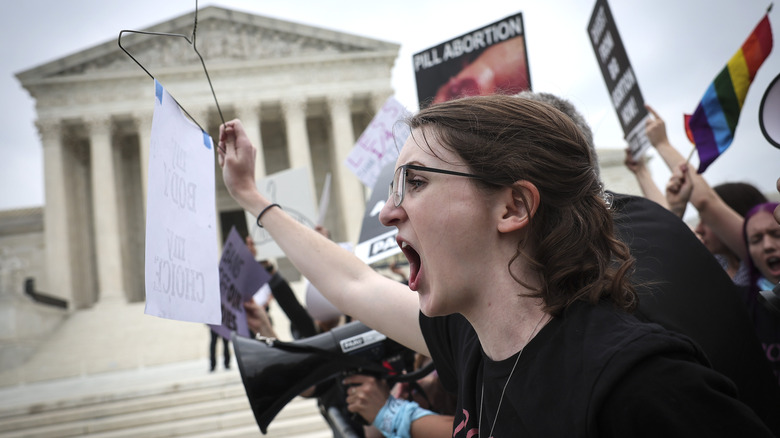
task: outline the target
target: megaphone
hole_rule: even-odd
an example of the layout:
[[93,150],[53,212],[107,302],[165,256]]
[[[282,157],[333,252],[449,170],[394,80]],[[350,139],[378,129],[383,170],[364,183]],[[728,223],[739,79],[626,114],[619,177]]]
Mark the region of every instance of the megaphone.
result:
[[763,96],[759,108],[759,124],[762,132],[767,140],[776,148],[780,148],[780,74],[771,81]]
[[335,328],[328,332],[292,342],[285,342],[274,339],[256,340],[238,336],[233,331],[231,338],[243,383],[255,418],[262,433],[266,433],[268,425],[284,406],[306,389],[344,372],[355,372],[375,375],[379,377],[387,376],[390,371],[381,363],[400,359],[412,351],[359,322],[352,322]]

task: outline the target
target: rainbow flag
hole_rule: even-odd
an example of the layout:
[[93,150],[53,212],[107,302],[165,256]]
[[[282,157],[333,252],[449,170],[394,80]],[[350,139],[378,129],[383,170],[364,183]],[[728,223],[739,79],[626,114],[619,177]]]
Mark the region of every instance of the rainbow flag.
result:
[[769,54],[773,46],[772,32],[767,13],[741,47],[709,86],[693,115],[685,115],[685,127],[689,140],[695,144],[700,160],[698,173],[704,172],[709,165],[729,147],[732,141],[742,107],[750,85],[757,71]]

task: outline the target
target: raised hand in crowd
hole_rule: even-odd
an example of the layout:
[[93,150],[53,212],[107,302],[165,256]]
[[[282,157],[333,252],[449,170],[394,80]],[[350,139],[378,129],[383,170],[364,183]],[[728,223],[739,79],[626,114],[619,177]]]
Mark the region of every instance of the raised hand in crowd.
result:
[[[701,175],[696,172],[687,172],[692,187],[690,202],[697,209],[701,221],[713,229],[723,243],[735,253],[741,259],[747,258],[747,251],[743,240],[742,231],[743,217],[728,205],[724,201]],[[651,115],[646,124],[646,135],[659,154],[672,172],[687,161],[669,141],[663,119],[649,104],[645,106]]]
[[634,174],[636,178],[644,197],[651,200],[668,209],[667,199],[657,186],[652,178],[652,175],[647,167],[645,157],[635,159],[628,148],[625,150],[626,154],[624,161],[625,166]]
[[[780,206],[777,206],[779,207],[775,209],[773,213],[774,216],[776,221],[780,224]],[[780,179],[779,177],[776,183],[776,187],[779,194],[780,192]]]
[[683,163],[675,169],[666,186],[666,198],[668,205],[668,209],[681,218],[683,217],[693,189],[693,185],[689,173],[689,169],[687,164]]

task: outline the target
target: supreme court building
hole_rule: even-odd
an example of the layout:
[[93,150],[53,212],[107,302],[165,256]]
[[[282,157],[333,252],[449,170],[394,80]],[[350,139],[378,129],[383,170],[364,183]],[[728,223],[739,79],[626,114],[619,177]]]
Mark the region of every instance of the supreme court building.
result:
[[[57,377],[196,358],[205,354],[204,327],[147,319],[139,322],[145,297],[144,284],[145,196],[148,190],[147,177],[155,82],[113,40],[16,74],[19,81],[35,101],[44,160],[45,202],[43,207],[0,211],[0,386]],[[330,205],[324,223],[335,241],[357,243],[367,194],[361,182],[343,164],[358,137],[391,94],[391,72],[400,50],[396,44],[217,7],[198,10],[196,46],[204,58],[219,103],[220,115],[200,61],[185,39],[124,32],[121,45],[158,79],[194,120],[216,140],[221,119],[240,118],[258,151],[257,178],[291,168],[305,168],[310,174],[316,200],[321,196],[327,173],[332,175]],[[640,193],[634,177],[624,168],[622,149],[599,150],[600,173],[608,188],[625,193]],[[254,226],[228,194],[216,166],[216,202],[219,243],[233,225],[244,232]],[[195,12],[140,30],[192,36]],[[280,258],[280,271],[293,283],[297,272]],[[134,325],[134,345],[127,345],[125,328]],[[114,342],[123,335],[123,344]]]
[[[390,85],[391,70],[400,50],[397,44],[217,7],[207,7],[198,11],[196,45],[205,62],[219,103],[219,111],[202,66],[191,45],[183,38],[131,33],[122,34],[121,45],[165,87],[195,121],[217,141],[220,122],[239,117],[258,150],[257,178],[290,168],[308,168],[318,198],[327,172],[332,174],[331,202],[325,222],[335,240],[356,242],[361,225],[366,194],[362,183],[343,164],[358,137],[393,91]],[[35,100],[44,159],[45,197],[42,225],[43,249],[42,272],[35,287],[68,302],[69,309],[87,308],[103,300],[144,301],[145,193],[156,188],[146,186],[155,83],[113,40],[17,74],[19,81]],[[217,166],[216,191],[220,242],[231,226],[246,230],[245,216],[226,191]],[[192,36],[195,12],[140,30]]]

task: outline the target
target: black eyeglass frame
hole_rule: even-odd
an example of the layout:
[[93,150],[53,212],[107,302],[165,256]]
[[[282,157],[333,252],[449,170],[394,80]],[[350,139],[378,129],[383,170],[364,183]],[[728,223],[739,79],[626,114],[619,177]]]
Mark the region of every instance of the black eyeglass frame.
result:
[[[427,167],[409,164],[405,164],[398,167],[395,172],[392,180],[389,185],[388,199],[393,198],[394,207],[400,207],[405,197],[406,175],[406,171],[409,169],[420,171],[437,173],[471,178],[483,180],[483,178],[477,175],[454,171],[436,168]],[[394,186],[396,181],[398,181],[399,191],[394,191]],[[399,179],[399,172],[401,172],[401,175]]]

